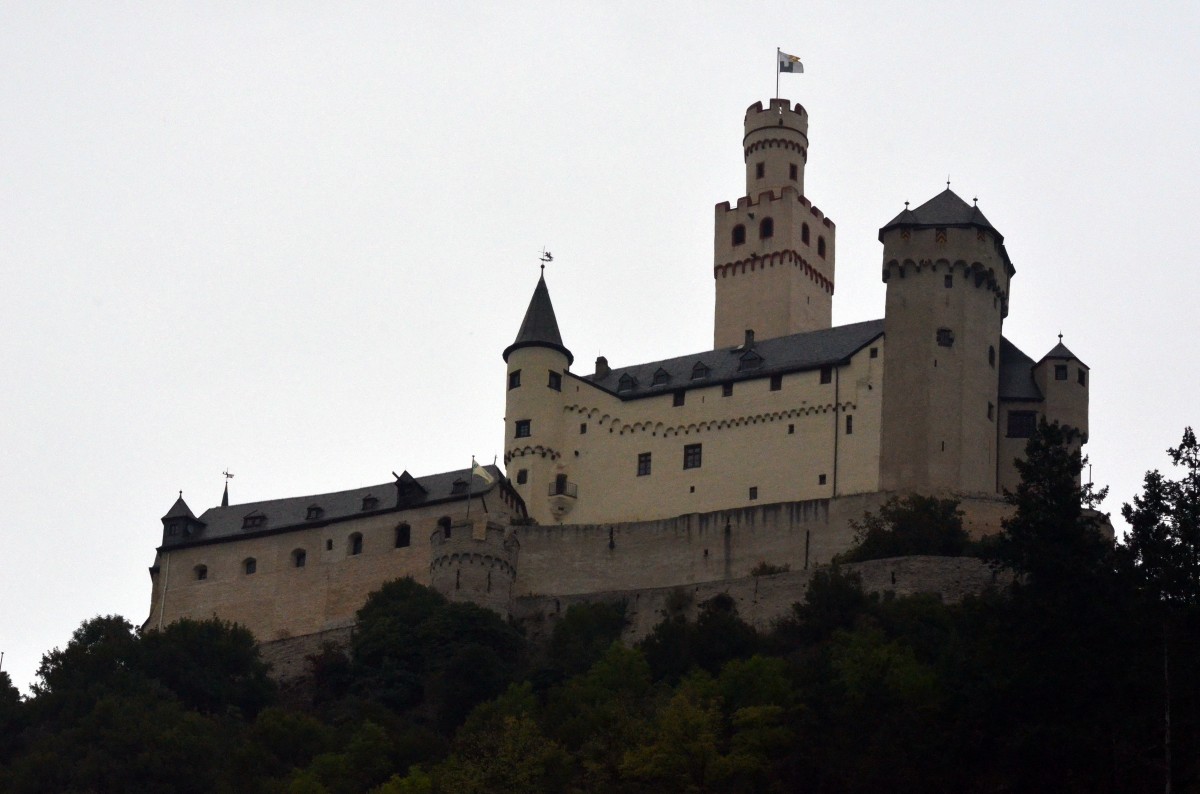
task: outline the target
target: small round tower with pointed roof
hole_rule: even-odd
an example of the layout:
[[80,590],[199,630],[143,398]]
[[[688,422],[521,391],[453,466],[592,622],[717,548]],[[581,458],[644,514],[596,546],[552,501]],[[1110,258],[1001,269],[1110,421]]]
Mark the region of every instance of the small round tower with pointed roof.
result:
[[887,285],[884,327],[887,355],[884,363],[880,477],[883,490],[993,495],[997,489],[997,410],[1002,321],[1008,310],[1009,282],[1014,272],[1001,236],[978,208],[966,203],[948,188],[915,210],[906,209],[880,230],[879,237],[884,246],[883,279]]
[[543,274],[539,279],[516,339],[502,354],[507,365],[504,464],[515,488],[525,502],[530,516],[542,523],[557,523],[572,509],[576,496],[563,453],[564,437],[564,409],[563,390],[573,356],[563,343]]

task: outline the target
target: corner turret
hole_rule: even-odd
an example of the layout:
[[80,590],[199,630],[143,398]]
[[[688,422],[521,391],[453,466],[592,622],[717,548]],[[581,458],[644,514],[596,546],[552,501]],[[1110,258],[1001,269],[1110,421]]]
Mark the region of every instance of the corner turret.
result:
[[179,496],[168,512],[161,519],[163,526],[163,545],[179,542],[199,533],[206,525],[195,516],[184,500],[180,491]]
[[516,339],[502,354],[507,365],[504,461],[515,489],[527,506],[530,516],[543,523],[559,520],[573,507],[574,498],[564,505],[554,492],[557,483],[569,484],[567,462],[561,453],[564,443],[564,385],[573,356],[563,343],[543,274],[538,282]]
[[1058,422],[1079,431],[1081,443],[1086,443],[1088,436],[1088,418],[1090,371],[1063,343],[1061,334],[1058,344],[1033,367],[1033,377],[1045,400],[1044,405],[1045,417],[1048,422]]

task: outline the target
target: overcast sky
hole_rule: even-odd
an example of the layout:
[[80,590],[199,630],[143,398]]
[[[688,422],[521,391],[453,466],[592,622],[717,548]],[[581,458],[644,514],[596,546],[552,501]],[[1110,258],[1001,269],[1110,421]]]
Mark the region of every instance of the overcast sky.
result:
[[586,374],[599,353],[618,366],[711,348],[713,205],[742,195],[741,124],[746,105],[773,96],[775,47],[802,56],[807,74],[782,77],[782,95],[805,104],[811,118],[806,193],[838,226],[835,324],[883,316],[879,226],[951,184],[1001,230],[1017,270],[1004,334],[1036,360],[1063,339],[1092,370],[1090,457],[1114,515],[1198,415],[1196,210],[1200,206],[1198,4],[791,2],[544,3],[0,3],[0,498],[0,651],[17,684],[28,685],[43,652],[65,643],[84,618],[117,612],[139,625],[149,612],[149,574],[164,515],[181,489],[196,514],[218,503],[227,466],[234,502],[316,493],[390,481],[392,470],[424,475],[503,455],[504,349],[513,339],[536,281],[542,245],[556,256],[546,275],[565,342]]

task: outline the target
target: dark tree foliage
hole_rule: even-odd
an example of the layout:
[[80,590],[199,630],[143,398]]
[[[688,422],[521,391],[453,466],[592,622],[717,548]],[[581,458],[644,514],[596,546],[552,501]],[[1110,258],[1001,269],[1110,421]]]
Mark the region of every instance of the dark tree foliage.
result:
[[1113,544],[1101,534],[1096,517],[1084,514],[1084,506],[1102,500],[1107,488],[1095,494],[1078,483],[1083,464],[1077,430],[1042,419],[1027,444],[1025,456],[1014,461],[1022,478],[1015,492],[1006,493],[1006,499],[1015,509],[1014,515],[1003,522],[1003,530],[991,546],[992,555],[998,563],[1023,575],[1028,585],[1047,591],[1070,592],[1114,567]]
[[681,613],[669,616],[655,628],[651,635],[638,644],[649,664],[655,680],[679,681],[688,671],[697,667],[714,673],[725,662],[735,658],[746,658],[756,653],[760,639],[755,629],[739,618],[734,600],[726,594],[720,594],[699,605],[699,613],[694,624]]
[[566,676],[576,675],[584,672],[600,659],[613,642],[619,639],[626,625],[626,605],[624,601],[616,603],[583,603],[571,605],[554,626],[547,651],[547,661],[553,669]]
[[261,661],[254,637],[246,628],[213,618],[201,621],[185,619],[170,624],[161,630],[147,632],[141,639],[138,660],[144,674],[167,688],[188,708],[208,714],[221,714],[233,709],[251,718],[275,699],[275,685],[268,675],[267,665]]
[[910,494],[904,497],[891,497],[882,505],[877,513],[867,513],[861,521],[851,523],[855,532],[854,545],[836,558],[836,562],[847,563],[911,555],[960,556],[968,549],[969,538],[963,524],[958,500]]

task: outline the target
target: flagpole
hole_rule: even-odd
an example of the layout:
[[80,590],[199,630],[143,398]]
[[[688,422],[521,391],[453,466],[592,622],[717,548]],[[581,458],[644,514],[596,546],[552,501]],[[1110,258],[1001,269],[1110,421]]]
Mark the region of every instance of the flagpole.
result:
[[777,57],[775,63],[776,88],[775,95],[775,99],[779,99],[779,74],[780,70],[779,66],[781,49],[777,47]]

